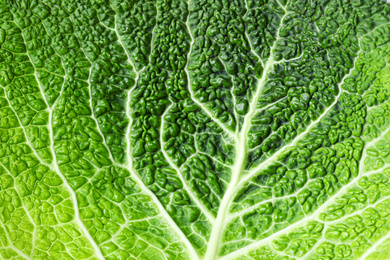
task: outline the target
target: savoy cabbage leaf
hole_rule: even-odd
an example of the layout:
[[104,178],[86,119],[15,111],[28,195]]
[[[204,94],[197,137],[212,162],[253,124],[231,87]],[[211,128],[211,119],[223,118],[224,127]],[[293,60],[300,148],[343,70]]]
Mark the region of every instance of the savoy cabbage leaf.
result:
[[390,259],[390,4],[378,0],[0,0],[0,259],[68,260],[72,259],[143,260],[259,259],[276,260]]

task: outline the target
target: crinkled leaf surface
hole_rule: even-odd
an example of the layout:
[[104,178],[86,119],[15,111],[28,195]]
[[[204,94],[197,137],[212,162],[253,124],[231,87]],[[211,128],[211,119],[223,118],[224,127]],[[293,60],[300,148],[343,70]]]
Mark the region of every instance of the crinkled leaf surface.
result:
[[6,0],[0,0],[0,259],[68,260],[72,259],[145,260],[251,259],[282,260],[390,259],[390,4],[379,0]]

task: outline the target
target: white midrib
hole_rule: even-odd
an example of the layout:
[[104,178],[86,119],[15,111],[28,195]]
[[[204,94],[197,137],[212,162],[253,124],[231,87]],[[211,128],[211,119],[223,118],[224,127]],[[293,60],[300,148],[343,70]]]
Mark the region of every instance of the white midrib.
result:
[[257,112],[256,105],[257,104],[264,87],[267,81],[269,72],[277,62],[274,59],[273,51],[279,38],[279,32],[285,18],[290,12],[286,12],[281,18],[279,27],[276,34],[276,38],[270,50],[270,56],[266,62],[260,79],[257,85],[256,91],[250,104],[248,113],[245,116],[243,125],[237,141],[237,145],[238,149],[236,149],[237,156],[235,162],[232,172],[232,177],[225,194],[221,202],[217,215],[216,223],[213,227],[211,233],[208,246],[205,257],[205,260],[215,260],[218,254],[223,230],[226,220],[228,208],[233,197],[236,193],[237,189],[237,185],[240,181],[240,177],[246,162],[247,154],[247,138],[250,128],[252,119]]
[[[217,218],[210,235],[209,243],[205,257],[206,260],[212,260],[216,258],[219,249],[223,228],[224,226],[228,208],[233,197],[236,193],[236,189],[240,179],[240,175],[244,169],[247,156],[247,138],[253,116],[256,114],[256,105],[265,85],[267,81],[267,75],[275,63],[272,51],[277,41],[276,39],[271,51],[271,54],[267,62],[257,86],[257,90],[250,104],[250,109],[245,117],[242,129],[239,135],[236,153],[237,153],[236,161],[232,171],[232,177],[227,190],[222,200],[218,211]],[[281,20],[283,21],[284,16]]]
[[[295,144],[311,130],[334,106],[343,92],[346,92],[340,89],[344,81],[344,80],[350,76],[353,70],[352,68],[349,73],[344,76],[342,80],[338,85],[339,89],[339,93],[335,98],[334,102],[313,122],[302,133],[297,136],[291,144],[284,147],[254,169],[241,180],[239,179],[242,167],[245,162],[245,158],[242,161],[241,157],[245,157],[246,151],[247,148],[245,143],[248,129],[244,131],[244,129],[250,126],[250,120],[246,119],[252,118],[251,111],[246,115],[242,131],[239,140],[239,150],[240,154],[237,160],[237,164],[234,168],[233,173],[232,180],[229,185],[228,189],[222,201],[216,220],[217,226],[214,226],[210,237],[209,245],[205,260],[212,260],[216,258],[218,252],[225,220],[227,215],[228,206],[229,206],[232,198],[236,193],[236,191],[246,183],[251,178],[275,159],[288,148],[297,145]],[[256,94],[254,99],[257,101],[266,82],[266,77],[270,68],[279,62],[274,62],[272,56],[274,45],[271,49],[271,55],[262,76],[262,81],[259,82]],[[259,241],[223,257],[224,259],[243,251],[247,252],[251,248],[255,248],[260,243],[266,243],[271,239],[281,234],[277,232],[267,238],[267,241]],[[321,211],[333,200],[329,200],[319,208],[312,216],[312,218],[316,218]],[[355,180],[341,189],[337,194],[341,194],[349,187],[356,183],[361,175],[359,175]],[[308,220],[306,218],[296,223],[283,230],[286,231],[291,230],[306,221]],[[354,61],[354,67],[361,51],[361,48],[358,52]],[[281,24],[283,23],[283,19],[288,14],[287,12],[281,20]],[[251,101],[251,109],[254,107]],[[381,241],[385,240],[384,236]],[[277,36],[278,38],[279,32],[278,30]],[[367,251],[365,255],[369,255]],[[275,43],[278,42],[276,38]],[[390,238],[388,234],[386,237]],[[254,114],[257,111],[253,111]]]
[[[338,85],[339,90],[339,94],[335,98],[334,102],[313,122],[307,127],[305,131],[298,135],[291,144],[285,146],[264,162],[262,163],[243,178],[240,181],[235,189],[238,189],[250,180],[260,170],[265,167],[290,147],[295,146],[298,141],[303,137],[335,106],[339,99],[339,98],[344,92],[341,87],[346,79],[351,75],[353,69],[351,69],[349,73],[344,76],[342,80]],[[269,244],[271,240],[281,235],[281,232],[287,233],[287,232],[291,231],[305,223],[311,220],[317,220],[318,215],[328,206],[335,200],[328,199],[325,203],[318,208],[309,218],[304,218],[275,233],[263,240],[258,241],[229,254],[222,257],[221,260],[232,259],[237,256],[259,247],[261,245]],[[364,160],[366,156],[366,148],[364,148],[362,156],[359,166],[359,175],[352,181],[343,187],[333,196],[334,198],[344,193],[348,189],[357,183],[362,175],[362,169]],[[359,57],[361,50],[359,50],[355,58],[354,63],[354,68],[356,62]],[[379,137],[367,143],[365,147],[366,147],[370,144],[378,141]],[[382,132],[380,138],[386,134]]]
[[[337,102],[339,97],[344,92],[340,90],[334,101],[322,114],[319,118],[310,124],[302,133],[298,135],[290,145],[285,146],[268,159],[246,175],[244,179],[240,180],[240,175],[244,167],[247,149],[247,137],[251,124],[250,122],[256,112],[255,105],[257,102],[267,81],[267,76],[273,65],[279,63],[274,61],[273,54],[273,50],[278,39],[279,31],[278,30],[276,39],[271,49],[271,54],[269,59],[266,63],[261,79],[258,84],[256,93],[251,103],[249,111],[245,118],[242,130],[240,134],[238,149],[237,151],[239,154],[237,158],[233,172],[232,178],[221,204],[218,213],[216,223],[211,233],[208,249],[206,253],[206,260],[212,260],[216,258],[219,249],[222,233],[227,215],[227,211],[231,201],[237,190],[241,187],[261,169],[268,165],[270,163],[288,148],[293,146],[305,135],[306,135],[311,128],[318,123]],[[281,19],[281,25],[283,20],[288,13],[287,11]],[[345,78],[349,76],[349,74],[347,74],[339,85],[341,86]]]
[[[315,210],[315,212],[309,216],[289,225],[289,226],[281,230],[276,232],[262,240],[256,242],[242,248],[241,249],[231,253],[222,257],[221,260],[233,259],[238,256],[248,252],[263,245],[270,244],[271,241],[279,236],[283,233],[285,234],[297,228],[302,227],[303,223],[307,223],[310,221],[320,221],[317,219],[320,213],[335,201],[329,198],[325,203]],[[360,175],[336,192],[332,197],[337,197],[341,195],[350,188],[352,188],[360,179],[361,175]]]

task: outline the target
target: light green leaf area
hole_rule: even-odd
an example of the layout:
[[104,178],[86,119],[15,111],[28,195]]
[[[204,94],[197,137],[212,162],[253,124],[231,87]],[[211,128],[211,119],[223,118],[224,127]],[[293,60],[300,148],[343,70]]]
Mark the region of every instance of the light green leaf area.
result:
[[390,4],[380,0],[69,0],[0,0],[0,259],[55,260],[128,260],[213,260],[218,259],[263,260],[327,260],[390,259]]

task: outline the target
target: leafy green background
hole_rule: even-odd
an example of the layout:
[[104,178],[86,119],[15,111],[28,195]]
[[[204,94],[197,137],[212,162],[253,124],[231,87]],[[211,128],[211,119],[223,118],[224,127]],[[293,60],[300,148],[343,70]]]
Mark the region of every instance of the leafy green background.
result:
[[154,259],[256,259],[278,260],[301,259],[331,260],[342,259],[390,259],[390,4],[378,0],[21,0],[0,0],[0,259],[66,260],[71,259],[145,260]]

